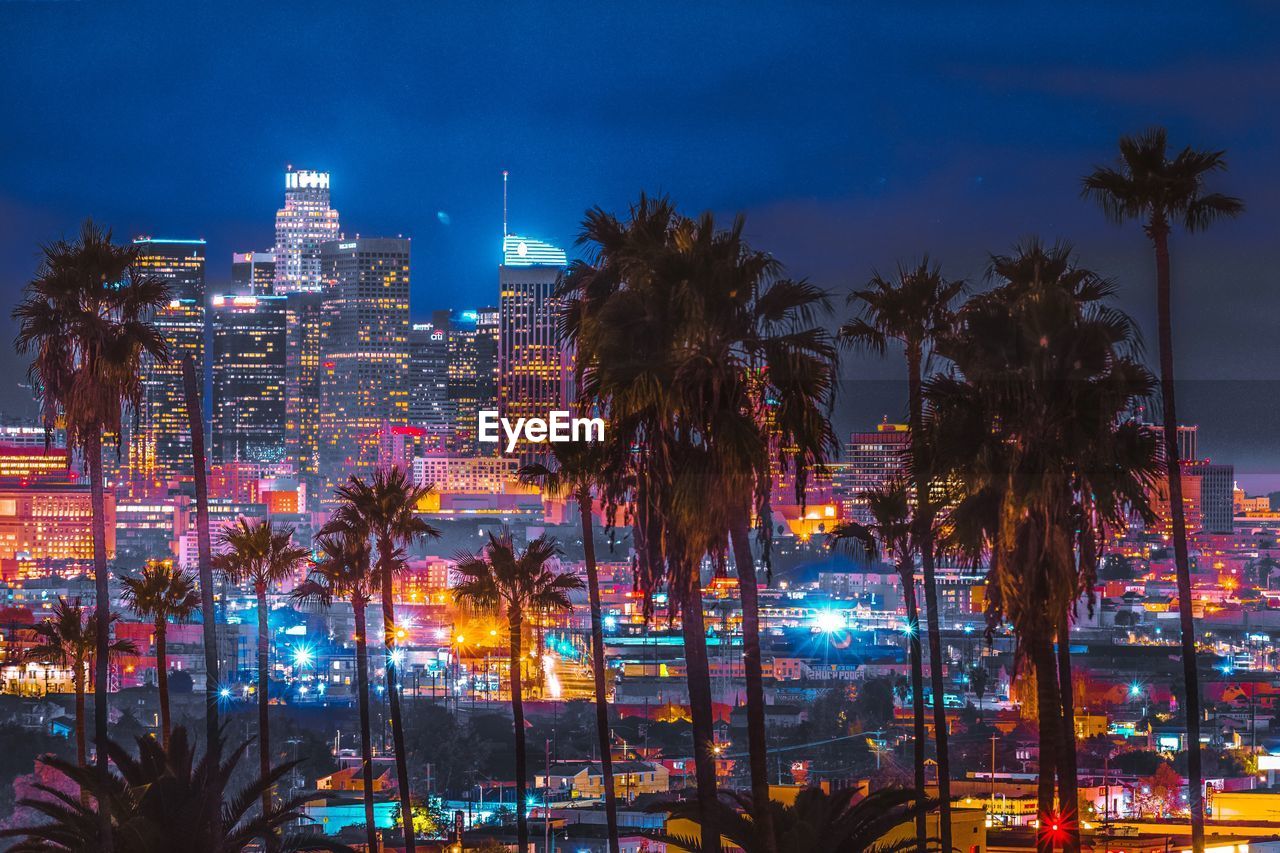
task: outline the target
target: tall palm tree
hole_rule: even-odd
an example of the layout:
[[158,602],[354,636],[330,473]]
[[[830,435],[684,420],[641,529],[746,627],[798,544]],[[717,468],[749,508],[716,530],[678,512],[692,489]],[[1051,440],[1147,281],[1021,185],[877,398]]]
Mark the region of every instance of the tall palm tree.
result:
[[368,849],[373,853],[379,849],[374,814],[372,751],[368,683],[367,606],[372,598],[374,581],[371,572],[371,547],[367,538],[340,533],[318,537],[316,543],[320,556],[313,566],[308,578],[291,593],[293,600],[302,604],[314,603],[326,608],[331,607],[335,599],[345,599],[350,602],[354,616],[357,671],[357,688],[361,735],[363,797]]
[[519,850],[527,850],[529,845],[526,802],[527,780],[527,756],[521,673],[523,655],[522,638],[526,617],[529,613],[571,609],[570,593],[583,588],[583,582],[571,572],[559,573],[548,565],[559,552],[557,543],[544,535],[534,539],[521,551],[515,547],[509,530],[504,530],[500,535],[490,534],[489,541],[480,554],[465,552],[458,555],[456,569],[459,578],[453,589],[455,600],[477,610],[507,616],[510,637],[509,674],[515,736],[517,828]]
[[1204,853],[1203,773],[1200,750],[1201,701],[1196,655],[1191,583],[1177,433],[1169,239],[1174,224],[1180,224],[1189,232],[1203,231],[1221,219],[1237,217],[1245,209],[1240,199],[1205,190],[1206,177],[1226,169],[1225,151],[1202,151],[1187,147],[1171,156],[1165,128],[1154,128],[1138,135],[1120,138],[1120,163],[1116,166],[1100,166],[1083,179],[1082,194],[1097,201],[1107,218],[1118,223],[1134,220],[1140,222],[1155,251],[1160,377],[1164,446],[1178,588],[1188,736],[1188,764],[1193,851]]
[[945,663],[942,656],[935,564],[933,482],[927,466],[922,464],[927,450],[923,440],[924,401],[922,383],[939,336],[949,328],[954,300],[964,291],[964,282],[946,279],[938,266],[925,257],[914,268],[900,267],[892,280],[875,273],[865,288],[850,294],[850,302],[859,306],[859,316],[841,328],[838,336],[846,344],[884,353],[890,341],[903,346],[907,366],[910,445],[916,499],[914,531],[923,574],[929,647],[930,675],[933,699],[942,845],[948,851],[952,846],[950,823],[950,771],[945,694]]
[[[770,458],[777,452],[802,496],[809,471],[820,466],[834,442],[825,413],[833,382],[835,353],[824,331],[810,325],[813,314],[826,308],[825,295],[805,283],[782,279],[778,262],[744,243],[742,218],[721,230],[709,214],[695,220],[679,216],[667,200],[642,196],[625,224],[601,210],[588,211],[580,241],[592,257],[573,265],[562,283],[564,336],[575,346],[583,396],[608,411],[627,486],[635,509],[638,581],[646,591],[666,581],[684,626],[700,803],[716,801],[709,686],[701,665],[706,655],[698,568],[707,555],[721,565],[732,547],[742,595],[749,748],[753,794],[762,805],[768,798],[762,667],[760,660],[757,580],[749,536],[753,512],[759,518],[768,557],[767,505],[773,477]],[[704,845],[715,845],[713,809],[703,820]]]
[[131,853],[161,853],[180,849],[189,853],[238,853],[253,848],[255,839],[270,838],[273,844],[292,851],[320,850],[353,853],[350,847],[311,834],[284,836],[285,828],[303,819],[303,798],[293,799],[261,815],[250,813],[261,792],[270,790],[296,766],[297,762],[282,764],[237,790],[231,787],[248,742],[239,745],[223,760],[220,744],[212,744],[199,759],[184,727],[177,727],[167,749],[148,736],[138,737],[136,757],[114,741],[106,744],[116,769],[104,782],[100,774],[49,755],[37,760],[63,774],[92,795],[88,803],[70,798],[54,786],[36,784],[41,796],[22,800],[19,804],[48,818],[43,824],[0,830],[0,837],[21,839],[8,850],[23,853],[101,850],[98,804],[109,802],[113,820],[109,830],[116,848]]
[[213,588],[212,542],[210,529],[207,476],[202,411],[202,385],[197,374],[194,357],[189,355],[183,358],[182,368],[185,400],[191,441],[195,498],[198,565],[205,665],[206,743],[213,745],[220,745],[219,704],[220,686],[215,603]]
[[[142,391],[140,368],[145,355],[163,362],[168,356],[164,339],[150,323],[154,311],[169,300],[168,285],[137,267],[139,247],[115,245],[111,233],[86,219],[76,240],[59,240],[43,247],[41,266],[12,315],[20,327],[14,344],[19,355],[33,355],[27,375],[39,398],[43,423],[49,436],[58,424],[65,428],[68,447],[81,452],[87,464],[91,490],[96,607],[99,611],[95,687],[95,729],[99,771],[106,778],[108,723],[107,705],[110,602],[102,448],[104,434],[120,435],[124,412],[138,409]],[[103,837],[104,850],[110,851],[111,838]],[[103,813],[103,830],[109,826],[109,815]]]
[[191,575],[173,566],[172,560],[150,560],[138,576],[123,579],[122,601],[140,617],[152,619],[154,626],[162,736],[162,744],[168,749],[171,729],[170,700],[168,686],[167,643],[167,628],[169,621],[182,622],[189,620],[201,603],[195,588],[195,580]]
[[[267,592],[285,580],[296,576],[305,565],[310,555],[307,549],[293,545],[293,527],[277,527],[268,519],[255,521],[239,518],[219,532],[218,539],[222,552],[213,558],[213,567],[231,582],[252,584],[256,600],[258,629],[257,648],[258,680],[257,684],[259,768],[264,779],[270,772],[269,713],[269,663],[270,641]],[[271,812],[271,790],[262,790],[262,814]]]
[[[700,580],[700,563],[710,547],[724,552],[725,537],[705,541],[697,528],[678,530],[699,505],[698,493],[709,495],[706,482],[690,476],[695,468],[705,469],[705,450],[687,442],[688,426],[676,413],[665,390],[674,383],[683,315],[677,296],[684,264],[675,261],[674,232],[680,218],[668,200],[641,195],[625,224],[598,207],[587,212],[579,239],[588,256],[571,264],[558,290],[563,300],[561,337],[576,350],[575,368],[582,397],[609,417],[611,426],[609,477],[599,485],[605,507],[631,505],[635,553],[635,581],[643,595],[646,619],[652,615],[652,593],[665,584],[669,592],[671,617],[681,617],[694,744],[695,774],[699,801],[705,808],[701,825],[706,850],[718,851],[713,716]],[[676,511],[677,498],[691,511],[682,515]],[[728,530],[728,518],[719,530]]]
[[[901,581],[907,618],[906,633],[908,640],[913,708],[913,755],[915,790],[925,791],[925,747],[926,733],[922,653],[916,592],[915,557],[912,547],[912,523],[910,486],[904,477],[894,477],[881,486],[861,493],[872,520],[867,526],[851,521],[834,530],[830,539],[835,546],[852,541],[860,544],[868,558],[873,559],[880,554],[893,561]],[[916,814],[917,844],[922,850],[927,843],[926,814],[921,811]]]
[[1069,665],[1069,626],[1081,597],[1091,597],[1094,578],[1088,553],[1078,553],[1082,508],[1095,503],[1118,517],[1144,502],[1145,466],[1122,471],[1118,449],[1130,441],[1138,427],[1123,424],[1124,415],[1155,386],[1138,359],[1140,341],[1130,318],[1106,304],[1114,290],[1110,282],[1074,264],[1069,245],[1046,247],[1032,240],[1012,255],[993,258],[991,274],[999,286],[970,300],[958,314],[954,332],[940,340],[939,349],[954,365],[949,373],[931,378],[926,388],[939,456],[950,461],[945,479],[957,491],[946,523],[952,530],[980,531],[981,542],[968,544],[969,551],[989,550],[988,617],[1008,620],[1016,634],[1018,658],[1035,672],[1040,744],[1038,849],[1048,851],[1059,841],[1069,852],[1079,850],[1078,796],[1076,792],[1074,710],[1061,664]]
[[[85,687],[89,664],[95,660],[98,654],[97,633],[99,613],[96,608],[87,618],[78,598],[70,601],[61,596],[53,606],[51,616],[33,627],[37,642],[24,653],[25,659],[70,668],[75,699],[77,762],[83,768],[87,763],[85,712]],[[137,653],[136,646],[129,640],[115,640],[108,644],[108,656]],[[119,617],[112,615],[112,621]]]
[[589,443],[559,443],[550,445],[555,463],[554,470],[540,463],[526,466],[520,470],[521,481],[541,485],[548,493],[571,496],[577,504],[582,532],[591,624],[592,662],[598,743],[601,757],[603,787],[610,853],[619,853],[616,793],[613,780],[610,731],[599,581],[594,544],[593,503],[593,486],[603,477],[604,454],[597,445]]
[[[330,520],[321,530],[322,535],[337,533],[348,534],[370,540],[376,552],[375,572],[380,590],[384,627],[386,688],[389,704],[401,810],[402,815],[413,815],[397,674],[400,656],[396,649],[396,625],[394,605],[394,579],[403,566],[403,551],[426,537],[438,538],[441,533],[418,515],[418,506],[430,492],[430,487],[414,485],[402,467],[377,470],[369,481],[353,476],[335,491],[339,504]],[[412,819],[402,821],[407,851],[411,853],[416,849]]]

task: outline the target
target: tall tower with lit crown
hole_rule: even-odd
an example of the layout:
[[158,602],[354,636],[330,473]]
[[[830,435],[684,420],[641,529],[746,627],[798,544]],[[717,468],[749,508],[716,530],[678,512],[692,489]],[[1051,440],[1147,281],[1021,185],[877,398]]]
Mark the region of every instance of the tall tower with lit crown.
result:
[[330,175],[326,172],[293,169],[291,165],[286,172],[285,206],[276,213],[276,240],[274,254],[274,294],[281,295],[296,292],[317,292],[323,289],[324,282],[319,250],[323,243],[337,239],[340,235],[339,213],[330,206]]
[[[507,418],[547,417],[550,411],[565,408],[568,402],[569,359],[558,335],[559,300],[555,295],[558,279],[567,266],[566,252],[550,244],[514,235],[505,235],[503,241],[503,260],[499,270],[500,287],[499,322],[499,414]],[[535,461],[541,456],[535,445],[518,449],[522,465]]]

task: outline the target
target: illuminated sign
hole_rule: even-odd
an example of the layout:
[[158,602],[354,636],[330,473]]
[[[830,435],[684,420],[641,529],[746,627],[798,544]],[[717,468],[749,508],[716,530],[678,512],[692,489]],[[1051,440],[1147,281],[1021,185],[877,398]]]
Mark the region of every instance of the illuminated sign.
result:
[[330,182],[330,173],[308,170],[291,170],[286,173],[286,189],[328,189]]

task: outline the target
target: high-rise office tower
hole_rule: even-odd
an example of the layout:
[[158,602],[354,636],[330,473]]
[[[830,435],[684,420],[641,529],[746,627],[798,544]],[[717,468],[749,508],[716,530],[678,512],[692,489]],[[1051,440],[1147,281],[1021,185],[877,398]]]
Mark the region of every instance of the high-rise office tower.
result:
[[145,273],[163,280],[170,286],[170,303],[156,312],[154,325],[163,337],[169,350],[169,360],[163,364],[147,357],[143,365],[143,394],[138,428],[131,440],[130,465],[135,475],[150,478],[166,478],[192,471],[190,435],[182,372],[182,362],[187,355],[193,357],[202,390],[205,361],[205,241],[201,239],[168,240],[143,237],[133,241],[139,248],[138,265]]
[[457,448],[461,451],[469,453],[483,452],[476,439],[478,410],[497,410],[499,326],[499,311],[491,306],[479,310],[455,312],[451,318],[448,336],[448,392],[454,408],[454,418]]
[[[563,408],[568,404],[567,382],[570,365],[558,335],[559,301],[554,294],[559,277],[567,265],[565,252],[547,243],[507,234],[503,241],[503,261],[500,267],[499,339],[499,413],[505,418],[546,417],[550,411]],[[522,465],[534,461],[543,455],[536,444],[517,448]]]
[[232,283],[237,294],[268,295],[273,294],[275,271],[275,256],[273,251],[250,252],[233,252],[232,273]]
[[301,478],[314,478],[319,472],[319,448],[321,345],[325,316],[323,309],[324,293],[299,291],[285,295],[286,355],[285,384],[285,438],[287,458]]
[[842,505],[842,515],[864,525],[874,522],[862,493],[882,486],[895,476],[906,476],[907,454],[910,443],[910,435],[907,425],[889,423],[887,418],[872,432],[852,433],[846,446],[841,475],[836,484],[836,498]]
[[340,236],[338,211],[330,207],[330,173],[307,170],[295,170],[290,166],[286,173],[285,206],[276,213],[276,240],[274,252],[275,264],[273,293],[280,295],[301,291],[314,292],[324,289],[319,249],[323,243],[335,240]]
[[245,462],[277,463],[285,459],[285,414],[286,296],[233,295],[212,297],[210,308],[213,342],[212,448],[214,463]]
[[358,238],[327,243],[322,246],[323,273],[329,283],[324,302],[325,323],[321,340],[320,473],[330,488],[349,474],[369,474],[377,465],[379,437],[384,424],[397,427],[408,422],[410,241],[402,238]]
[[435,311],[431,322],[413,324],[410,330],[409,341],[410,352],[408,417],[411,424],[424,427],[438,435],[453,427],[454,408],[450,399],[448,382],[450,317],[449,311]]

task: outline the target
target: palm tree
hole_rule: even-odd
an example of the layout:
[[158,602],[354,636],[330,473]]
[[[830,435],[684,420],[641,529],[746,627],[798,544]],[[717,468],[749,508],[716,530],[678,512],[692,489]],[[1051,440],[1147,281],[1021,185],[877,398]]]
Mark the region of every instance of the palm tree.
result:
[[[96,607],[86,620],[79,598],[68,601],[61,596],[53,606],[51,616],[33,627],[37,642],[24,653],[25,659],[70,668],[75,695],[77,762],[83,768],[87,763],[85,712],[85,679],[88,674],[88,666],[97,656],[98,611]],[[137,654],[137,648],[129,640],[115,640],[108,644],[108,655]],[[119,617],[112,615],[112,621]]]
[[162,736],[162,743],[167,749],[170,739],[171,723],[168,678],[166,634],[168,621],[183,622],[189,620],[200,604],[193,577],[180,569],[175,569],[171,560],[150,560],[138,576],[123,579],[122,601],[140,617],[152,619],[154,626]]
[[523,482],[539,484],[550,494],[566,494],[572,496],[577,504],[581,523],[591,622],[592,662],[598,743],[601,757],[603,788],[610,849],[611,853],[619,853],[616,795],[613,779],[602,617],[598,573],[594,546],[593,501],[593,487],[604,475],[604,455],[596,445],[589,443],[559,443],[550,445],[556,465],[554,470],[538,463],[521,468],[520,477]]
[[935,568],[933,481],[923,463],[926,452],[923,433],[923,374],[929,363],[938,337],[949,328],[953,301],[964,291],[964,282],[945,279],[939,267],[925,257],[913,268],[900,267],[893,281],[875,273],[865,289],[850,293],[850,302],[860,306],[859,317],[841,327],[839,337],[844,343],[884,353],[890,340],[903,346],[908,372],[910,447],[916,499],[915,523],[916,551],[920,555],[924,584],[935,731],[939,797],[941,808],[941,840],[944,850],[951,850],[950,809],[950,767],[947,740],[944,667],[941,644]]
[[944,480],[956,491],[946,522],[948,543],[972,554],[989,551],[988,617],[1009,620],[1017,639],[1016,656],[1034,670],[1040,743],[1039,826],[1036,849],[1049,850],[1061,839],[1065,850],[1079,850],[1078,808],[1075,775],[1075,731],[1069,677],[1069,626],[1081,597],[1091,597],[1095,574],[1078,533],[1090,504],[1119,519],[1144,504],[1145,467],[1116,452],[1138,432],[1137,425],[1121,423],[1126,413],[1155,386],[1137,358],[1141,346],[1131,319],[1105,303],[1115,290],[1109,281],[1075,265],[1068,245],[1045,247],[1032,240],[1012,255],[993,258],[990,275],[1000,283],[993,291],[971,298],[958,315],[954,331],[939,341],[940,352],[954,363],[951,372],[930,379],[926,387],[937,454],[949,463]]
[[373,579],[371,575],[371,550],[368,538],[339,534],[318,537],[316,544],[321,557],[312,568],[309,577],[291,593],[292,600],[302,604],[315,603],[326,608],[331,607],[335,599],[344,598],[350,602],[354,614],[357,672],[357,688],[361,735],[363,795],[368,850],[376,853],[378,844],[374,815],[372,753],[368,682],[367,607],[373,595]]
[[1107,218],[1118,223],[1134,220],[1141,222],[1156,255],[1157,313],[1164,447],[1179,597],[1188,738],[1188,764],[1193,851],[1204,853],[1203,773],[1200,750],[1201,701],[1196,656],[1191,584],[1177,439],[1169,239],[1173,226],[1179,223],[1189,232],[1201,231],[1220,220],[1237,216],[1245,209],[1240,199],[1204,190],[1207,176],[1226,169],[1225,151],[1199,151],[1188,147],[1170,157],[1165,128],[1154,128],[1138,135],[1124,137],[1119,141],[1120,159],[1118,166],[1100,166],[1083,179],[1082,193],[1098,202]]
[[[914,791],[891,788],[879,790],[857,800],[858,788],[846,788],[829,795],[819,788],[808,788],[799,792],[792,806],[770,801],[768,805],[773,814],[770,821],[761,821],[752,799],[736,793],[727,794],[716,804],[723,835],[736,847],[747,853],[926,853],[940,849],[934,841],[898,837],[900,829],[914,820],[918,821],[937,805]],[[700,811],[684,803],[668,803],[654,807],[697,824],[700,820]],[[665,836],[661,839],[686,850],[699,851],[703,848],[695,839]],[[766,825],[772,827],[773,837],[762,837]]]
[[[882,553],[893,562],[901,580],[907,619],[905,631],[908,639],[913,707],[913,755],[915,789],[925,791],[925,745],[926,735],[922,651],[920,638],[912,532],[910,486],[904,477],[894,477],[881,486],[861,493],[873,522],[868,525],[849,522],[834,530],[831,537],[833,545],[851,541],[859,543],[870,560]],[[916,817],[917,844],[922,850],[927,843],[925,814],[922,810]]]
[[[371,540],[377,555],[374,571],[379,584],[384,626],[386,689],[389,703],[401,810],[402,815],[413,815],[397,675],[398,661],[393,581],[403,566],[404,550],[426,537],[439,538],[440,532],[417,515],[419,503],[430,493],[430,487],[413,485],[403,467],[377,470],[369,482],[354,475],[334,492],[339,504],[330,520],[321,530],[322,535],[341,533]],[[416,849],[412,820],[403,821],[406,849],[411,853]]]
[[[218,540],[223,552],[213,558],[213,568],[233,583],[251,583],[256,597],[258,632],[257,645],[258,683],[257,687],[259,767],[261,777],[266,778],[270,772],[269,717],[269,662],[270,642],[267,595],[269,590],[283,581],[297,575],[310,556],[307,550],[292,544],[293,527],[275,527],[268,518],[254,522],[241,518],[228,525],[219,533]],[[263,815],[271,812],[271,789],[261,791]]]
[[21,800],[20,805],[46,816],[46,823],[0,831],[0,837],[22,839],[8,850],[24,853],[100,850],[98,803],[110,803],[110,843],[123,853],[163,853],[180,849],[189,853],[237,853],[254,848],[255,839],[268,838],[283,849],[294,851],[319,850],[353,852],[349,847],[311,835],[281,838],[285,828],[303,818],[301,797],[259,815],[250,814],[253,804],[293,769],[297,762],[282,764],[238,790],[230,788],[238,765],[248,747],[247,741],[232,751],[224,762],[217,743],[198,759],[185,728],[177,727],[167,749],[147,735],[137,738],[137,758],[118,744],[108,740],[109,757],[117,769],[104,782],[100,774],[49,755],[38,760],[68,777],[93,795],[88,804],[67,796],[55,786],[36,784],[40,797]]
[[[745,244],[741,217],[723,231],[709,214],[694,220],[679,216],[667,200],[642,196],[625,224],[600,210],[588,211],[580,242],[592,247],[591,258],[574,264],[560,286],[566,301],[562,332],[575,347],[583,396],[609,413],[620,463],[618,483],[603,490],[607,505],[610,497],[634,502],[639,586],[646,591],[666,581],[684,627],[700,801],[710,804],[716,799],[709,688],[701,666],[706,653],[698,568],[706,555],[720,566],[732,546],[742,596],[749,749],[753,794],[761,804],[768,799],[762,668],[760,662],[757,580],[749,535],[753,512],[758,516],[768,557],[767,505],[773,474],[769,459],[776,449],[802,496],[808,472],[820,466],[834,443],[825,411],[833,383],[835,353],[824,331],[809,325],[813,314],[826,308],[825,295],[805,283],[782,279],[777,261]],[[715,845],[714,814],[709,810],[702,824],[706,844]]]
[[[14,347],[20,355],[33,355],[27,375],[39,398],[43,423],[49,436],[56,425],[64,426],[68,448],[81,451],[88,467],[93,515],[95,607],[99,610],[95,686],[95,729],[99,772],[106,776],[107,707],[110,594],[107,561],[105,496],[102,463],[103,434],[120,435],[125,410],[137,411],[142,391],[140,368],[145,355],[162,362],[168,357],[165,342],[150,322],[155,310],[168,301],[168,287],[163,281],[145,274],[137,265],[139,247],[114,245],[111,232],[86,220],[76,241],[60,240],[42,247],[42,264],[11,316],[20,324]],[[109,826],[109,816],[104,813],[102,827]],[[110,851],[110,839],[104,839],[105,850]]]
[[509,530],[504,530],[500,535],[490,534],[489,541],[480,554],[465,552],[458,555],[456,569],[459,578],[452,590],[457,601],[476,610],[507,615],[510,636],[509,676],[515,735],[517,828],[519,850],[527,850],[529,845],[526,800],[527,778],[527,758],[521,672],[523,658],[522,637],[526,616],[532,613],[571,609],[570,593],[583,588],[583,582],[573,573],[558,573],[547,565],[560,552],[557,543],[544,535],[534,539],[521,551],[517,551]]
[[210,531],[207,474],[202,413],[202,391],[193,356],[189,355],[183,359],[182,368],[185,400],[191,437],[194,481],[200,598],[205,665],[206,741],[212,745],[220,742],[219,710],[220,688],[216,619],[213,586],[212,544]]

